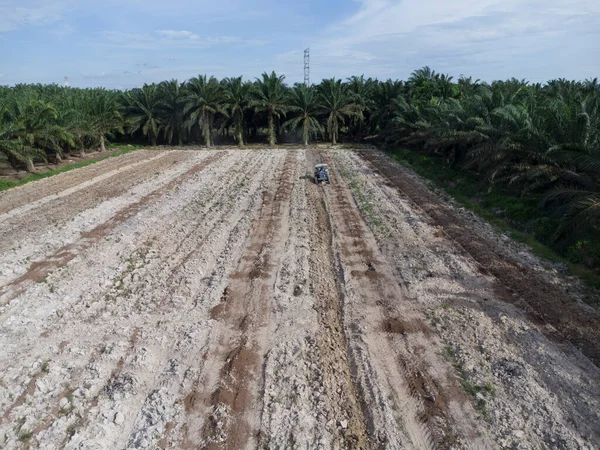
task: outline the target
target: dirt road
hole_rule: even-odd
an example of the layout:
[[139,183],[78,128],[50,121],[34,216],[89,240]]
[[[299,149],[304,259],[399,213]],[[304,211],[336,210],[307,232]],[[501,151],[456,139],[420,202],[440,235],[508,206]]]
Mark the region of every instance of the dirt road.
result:
[[[497,265],[513,257],[530,258],[539,274],[535,285],[508,298],[501,288],[509,282],[444,226],[435,208],[451,208],[433,196],[425,206],[418,196],[427,190],[417,179],[377,152],[313,149],[139,151],[0,193],[0,448],[597,448],[600,444],[600,370],[576,346],[592,357],[595,348],[589,337],[596,314],[592,309],[578,330],[578,307],[571,301],[572,319],[561,328],[532,314],[539,293],[569,298],[535,262],[535,258],[516,254],[508,243],[501,252],[492,246],[493,231],[473,225],[479,248],[498,255]],[[311,168],[320,161],[331,165],[332,184],[318,186],[312,181]],[[459,228],[471,225],[457,213],[454,225]]]

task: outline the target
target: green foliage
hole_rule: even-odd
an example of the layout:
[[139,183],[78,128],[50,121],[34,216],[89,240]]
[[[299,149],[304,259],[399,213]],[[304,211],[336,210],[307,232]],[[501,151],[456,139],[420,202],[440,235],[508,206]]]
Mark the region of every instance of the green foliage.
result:
[[270,74],[266,73],[262,73],[262,79],[257,79],[253,87],[249,92],[249,106],[253,107],[256,113],[266,113],[268,124],[268,141],[270,146],[274,145],[276,141],[275,131],[276,123],[290,108],[289,103],[289,91],[284,83],[285,75],[278,76],[274,71]]
[[345,119],[355,117],[362,118],[362,110],[358,104],[354,102],[354,97],[351,93],[347,85],[342,83],[342,80],[337,80],[334,78],[325,80],[318,86],[318,90],[322,113],[326,119],[326,127],[327,133],[333,145],[339,140],[340,128],[340,124],[344,123]]
[[292,111],[292,117],[284,124],[284,128],[293,129],[300,129],[304,145],[307,146],[310,139],[316,137],[323,132],[323,128],[318,120],[319,108],[317,93],[316,89],[312,86],[307,86],[303,84],[296,84],[290,94],[290,105],[289,109]]
[[[394,90],[391,82],[379,83],[378,108],[374,114],[381,144],[393,148],[402,146],[412,149],[401,156],[408,162],[422,163],[406,153],[412,153],[424,157],[439,156],[435,173],[429,173],[443,183],[457,186],[452,193],[475,210],[494,207],[507,225],[533,237],[573,261],[577,252],[572,246],[586,235],[593,236],[592,241],[600,239],[600,91],[597,80],[581,82],[554,79],[544,85],[513,79],[489,84],[463,77],[455,84],[450,78],[426,67],[413,72],[403,89]],[[592,250],[587,256],[579,255],[576,261],[597,272],[600,263]],[[475,195],[468,186],[460,185],[460,180],[466,176],[482,195]],[[493,214],[489,220],[499,222]]]
[[145,84],[142,88],[136,88],[124,94],[124,100],[128,126],[131,133],[141,132],[144,136],[148,138],[150,145],[155,146],[157,143],[158,135],[163,130],[164,125],[160,118],[160,91],[156,84],[149,85]]
[[216,113],[225,113],[224,100],[225,96],[222,87],[214,76],[207,79],[207,75],[199,75],[198,77],[190,79],[187,84],[187,95],[185,99],[185,104],[184,113],[187,118],[188,131],[191,131],[194,126],[200,127],[207,147],[212,146],[212,132]]

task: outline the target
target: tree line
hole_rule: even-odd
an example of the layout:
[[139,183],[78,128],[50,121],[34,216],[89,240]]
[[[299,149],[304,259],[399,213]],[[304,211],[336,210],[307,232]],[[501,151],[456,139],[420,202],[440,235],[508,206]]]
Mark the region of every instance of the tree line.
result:
[[561,219],[554,239],[598,231],[600,215],[600,85],[597,79],[578,81],[559,79],[542,84],[513,79],[489,83],[461,76],[458,80],[425,67],[414,71],[407,81],[381,81],[356,75],[346,80],[326,79],[316,85],[286,85],[284,77],[271,72],[251,82],[239,77],[219,79],[202,75],[183,82],[172,80],[123,91],[61,87],[56,85],[18,85],[0,88],[0,151],[13,167],[35,170],[34,161],[59,160],[65,153],[80,152],[93,148],[104,150],[105,140],[144,140],[151,145],[200,143],[209,147],[216,142],[233,143],[241,146],[249,142],[263,142],[273,145],[279,142],[309,142],[323,139],[332,142],[373,140],[383,146],[402,147],[441,158],[453,169],[477,174],[489,187],[507,190],[519,197],[535,196],[546,215]]

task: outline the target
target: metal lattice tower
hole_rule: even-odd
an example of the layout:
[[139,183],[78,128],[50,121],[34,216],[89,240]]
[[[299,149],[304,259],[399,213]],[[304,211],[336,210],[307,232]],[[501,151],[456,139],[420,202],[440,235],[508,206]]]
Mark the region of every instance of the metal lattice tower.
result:
[[310,84],[310,48],[308,48],[304,50],[304,84],[307,86],[311,85]]

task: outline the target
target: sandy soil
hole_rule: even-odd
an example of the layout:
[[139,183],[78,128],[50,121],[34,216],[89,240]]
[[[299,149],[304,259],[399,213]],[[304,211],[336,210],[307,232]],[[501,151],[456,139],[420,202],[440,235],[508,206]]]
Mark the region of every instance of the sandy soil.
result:
[[[485,259],[443,224],[452,208],[428,191],[419,179],[376,152],[291,148],[270,150],[138,151],[4,192],[0,196],[0,448],[89,449],[160,448],[187,449],[294,448],[353,449],[390,448],[536,448],[597,449],[600,442],[600,372],[592,362],[595,312],[580,304],[529,254],[518,255],[509,244],[499,250],[492,231],[456,213],[452,218],[455,228],[470,228],[479,249],[497,257]],[[493,267],[532,261],[533,280],[525,291],[512,271],[503,278]],[[539,295],[557,296],[570,319],[554,324],[552,310],[539,320]],[[316,186],[310,168],[320,161],[331,165],[332,184]]]

